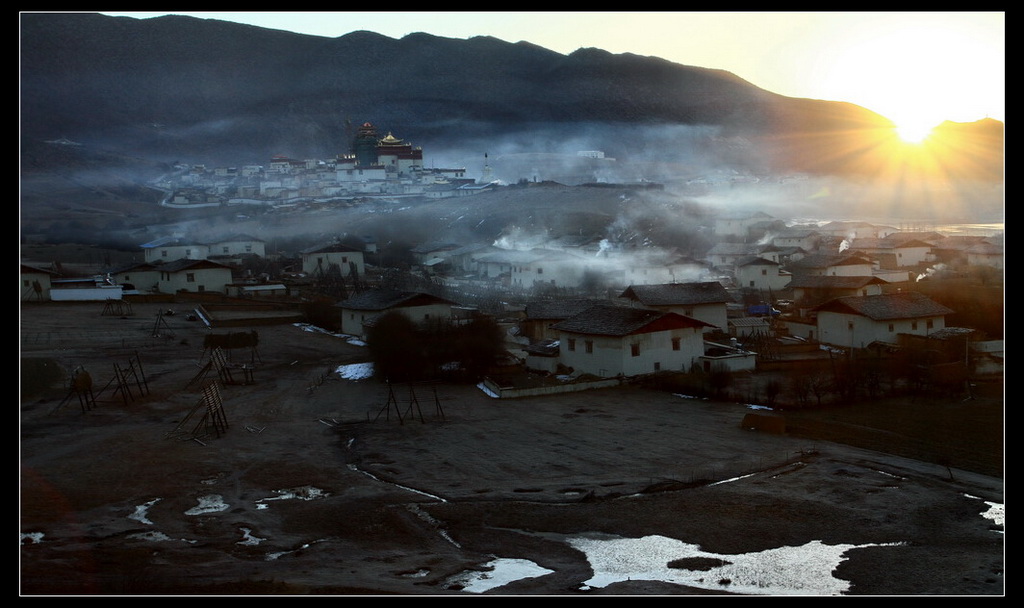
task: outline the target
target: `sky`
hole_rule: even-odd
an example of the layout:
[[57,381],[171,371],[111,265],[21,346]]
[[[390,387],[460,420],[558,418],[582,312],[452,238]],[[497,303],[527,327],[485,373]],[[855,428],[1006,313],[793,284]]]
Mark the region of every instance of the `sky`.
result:
[[[373,31],[396,39],[417,31],[460,40],[485,34],[510,42],[526,41],[563,54],[587,47],[662,58],[679,64],[726,70],[759,87],[787,96],[850,102],[880,113],[913,137],[946,120],[969,122],[989,117],[1005,122],[1005,13],[996,12],[532,12],[423,12],[180,12],[176,14],[229,21],[332,38],[357,30]],[[168,13],[106,13],[112,15],[146,18]]]

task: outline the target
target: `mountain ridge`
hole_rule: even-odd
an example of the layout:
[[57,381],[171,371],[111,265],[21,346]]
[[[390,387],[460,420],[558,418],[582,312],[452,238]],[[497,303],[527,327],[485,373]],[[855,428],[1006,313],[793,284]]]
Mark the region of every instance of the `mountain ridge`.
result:
[[[398,39],[362,30],[330,38],[176,15],[143,20],[90,13],[22,13],[21,18],[21,134],[23,155],[35,173],[45,170],[47,156],[37,142],[66,138],[118,157],[224,166],[263,164],[276,154],[300,158],[327,158],[346,153],[356,127],[366,121],[424,148],[428,157],[453,167],[515,153],[575,155],[579,150],[601,150],[624,166],[630,162],[638,179],[688,178],[705,174],[836,176],[848,180],[873,179],[892,164],[882,152],[892,146],[893,126],[890,120],[852,103],[787,97],[757,87],[727,70],[680,65],[665,59],[584,47],[565,55],[525,41],[507,42],[484,35],[463,40],[416,32]],[[999,121],[946,124],[937,131],[955,134],[961,144],[939,148],[934,164],[944,171],[942,178],[969,185],[1001,186],[1003,175],[1003,127]],[[990,208],[1002,197],[984,191]],[[893,179],[905,182],[915,175],[897,175]]]

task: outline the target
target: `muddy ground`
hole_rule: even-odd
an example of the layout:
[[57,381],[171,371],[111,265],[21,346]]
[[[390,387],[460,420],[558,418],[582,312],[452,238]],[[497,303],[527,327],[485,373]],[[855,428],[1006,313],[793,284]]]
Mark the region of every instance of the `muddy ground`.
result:
[[[189,316],[189,304],[135,304],[129,314],[109,314],[104,303],[48,303],[21,306],[20,590],[23,595],[337,594],[470,595],[451,580],[462,571],[483,568],[495,557],[527,559],[553,573],[510,583],[485,593],[564,595],[729,594],[728,582],[711,589],[641,579],[585,587],[593,572],[585,556],[566,541],[574,535],[601,533],[626,537],[661,535],[697,545],[704,551],[730,555],[809,543],[885,545],[849,550],[832,575],[849,583],[848,595],[1003,595],[1004,539],[1001,527],[982,516],[987,502],[1004,503],[1002,469],[910,458],[898,428],[873,429],[863,420],[837,428],[835,411],[798,425],[801,432],[774,434],[740,428],[750,404],[708,401],[632,386],[539,398],[497,400],[473,386],[449,384],[389,387],[373,380],[345,380],[332,370],[367,360],[365,347],[291,324],[260,327],[258,348],[230,350],[231,383],[213,369],[202,339],[212,330]],[[975,400],[979,420],[1001,420],[1002,391]],[[70,389],[70,373],[81,366],[92,378],[94,403]],[[857,426],[877,440],[866,450],[851,439]],[[976,460],[1001,460],[986,441]],[[969,412],[951,423],[965,429],[973,424]],[[980,431],[1001,438],[1002,427]],[[914,407],[942,406],[933,399]]]

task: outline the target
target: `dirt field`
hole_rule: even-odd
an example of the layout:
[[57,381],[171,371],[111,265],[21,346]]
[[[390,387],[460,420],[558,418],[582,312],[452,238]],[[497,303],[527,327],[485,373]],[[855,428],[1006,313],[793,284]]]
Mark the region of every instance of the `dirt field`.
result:
[[[494,558],[529,560],[551,573],[511,582],[486,593],[527,595],[728,594],[727,582],[710,588],[634,577],[603,586],[585,585],[596,569],[569,541],[581,535],[664,536],[730,556],[814,543],[879,546],[851,549],[831,575],[849,583],[848,595],[1003,595],[1004,529],[983,516],[987,502],[1004,503],[1002,476],[991,468],[1003,429],[984,428],[995,439],[977,447],[982,456],[925,461],[904,456],[939,452],[892,425],[886,427],[834,411],[792,419],[793,433],[775,434],[741,429],[740,420],[751,410],[748,404],[704,401],[635,386],[540,398],[497,401],[472,385],[395,386],[393,396],[376,380],[343,380],[333,369],[366,360],[365,347],[293,325],[259,327],[259,349],[230,350],[233,379],[247,384],[222,382],[202,344],[210,329],[188,317],[189,304],[135,305],[130,315],[105,314],[101,303],[44,303],[21,307],[20,566],[22,595],[336,594],[471,595],[451,578],[467,570],[484,570]],[[95,402],[89,410],[70,389],[70,373],[80,366],[90,374]],[[974,400],[979,420],[1001,422],[1002,392]],[[920,407],[953,407],[960,398],[916,404]],[[946,426],[970,426],[962,412]],[[220,396],[203,390],[215,381]]]

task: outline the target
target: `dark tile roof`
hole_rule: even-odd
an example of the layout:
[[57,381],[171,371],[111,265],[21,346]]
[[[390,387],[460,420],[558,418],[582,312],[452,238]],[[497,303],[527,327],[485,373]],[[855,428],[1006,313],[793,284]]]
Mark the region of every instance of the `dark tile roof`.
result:
[[348,309],[382,311],[398,307],[420,305],[435,303],[443,303],[454,304],[454,302],[429,294],[418,292],[379,289],[362,292],[341,302],[337,306]]
[[331,242],[329,243],[324,243],[301,250],[301,254],[327,253],[336,252],[360,252],[363,250],[338,242]]
[[871,284],[887,284],[884,280],[874,276],[832,276],[810,275],[794,275],[787,287],[792,288],[823,289],[856,289]]
[[714,281],[700,282],[648,285],[631,285],[619,296],[637,301],[647,306],[679,306],[733,302],[732,298],[721,283]]
[[154,268],[162,272],[177,272],[190,269],[204,268],[223,269],[231,270],[231,267],[211,260],[205,259],[193,260],[195,259],[180,259],[155,265]]
[[815,308],[818,312],[825,311],[861,315],[877,321],[942,316],[950,314],[954,311],[932,300],[923,294],[915,292],[900,292],[900,293],[876,295],[872,296],[851,296],[838,298],[825,303]]
[[560,320],[568,318],[596,305],[609,304],[606,300],[586,299],[558,299],[554,300],[543,300],[531,302],[527,304],[524,311],[527,319]]
[[872,264],[870,260],[860,255],[838,254],[812,254],[791,262],[790,267],[795,270],[798,269],[814,269],[827,268],[832,266]]
[[780,264],[774,261],[755,255],[753,256],[746,256],[737,260],[736,265],[737,267],[744,266],[755,266],[759,265],[762,266],[766,265],[773,266],[779,266]]
[[704,322],[674,313],[645,309],[604,304],[589,308],[569,318],[552,325],[554,329],[574,333],[611,336],[619,336],[678,328],[690,328],[711,326]]

